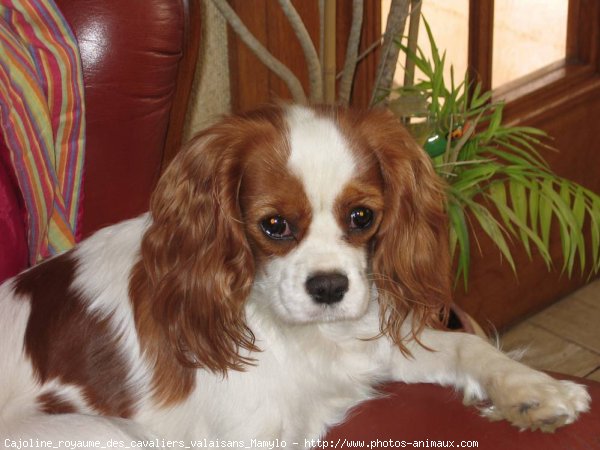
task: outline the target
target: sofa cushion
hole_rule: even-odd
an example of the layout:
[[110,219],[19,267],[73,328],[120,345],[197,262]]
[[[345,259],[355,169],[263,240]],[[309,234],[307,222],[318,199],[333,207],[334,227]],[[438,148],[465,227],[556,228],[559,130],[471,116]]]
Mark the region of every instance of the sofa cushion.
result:
[[[505,421],[492,422],[480,416],[476,407],[464,407],[460,393],[448,388],[429,384],[411,384],[397,383],[386,385],[382,391],[386,396],[359,405],[344,423],[332,429],[324,439],[328,441],[329,447],[348,448],[351,440],[365,445],[372,444],[370,448],[402,448],[403,441],[406,448],[415,448],[414,442],[420,441],[421,448],[433,448],[432,442],[453,442],[455,448],[460,448],[461,442],[465,448],[478,448],[489,450],[522,449],[569,450],[600,448],[600,383],[559,375],[560,379],[569,379],[587,385],[592,398],[592,410],[582,415],[575,423],[558,429],[552,435],[536,431],[520,431]],[[477,447],[471,441],[477,441]]]
[[82,61],[86,104],[86,146],[83,230],[84,236],[104,226],[133,217],[147,210],[150,196],[161,170],[169,121],[178,79],[178,71],[184,49],[185,2],[178,0],[113,1],[99,0],[56,0],[57,4],[71,27],[78,41]]

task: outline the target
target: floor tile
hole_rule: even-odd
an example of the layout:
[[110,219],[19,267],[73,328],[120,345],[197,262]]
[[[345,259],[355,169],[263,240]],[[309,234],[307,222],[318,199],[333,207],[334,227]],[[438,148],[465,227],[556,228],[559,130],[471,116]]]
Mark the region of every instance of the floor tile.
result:
[[544,329],[530,323],[525,322],[508,330],[501,338],[503,352],[526,348],[526,353],[522,356],[521,361],[537,369],[546,370],[578,376],[585,376],[600,366],[600,353],[596,353],[564,339]]
[[600,382],[600,368],[597,369],[586,377],[588,379],[589,379]]
[[544,329],[555,335],[559,335],[564,339],[581,346],[600,355],[600,279],[575,292],[565,299],[549,307],[531,318],[527,322]]

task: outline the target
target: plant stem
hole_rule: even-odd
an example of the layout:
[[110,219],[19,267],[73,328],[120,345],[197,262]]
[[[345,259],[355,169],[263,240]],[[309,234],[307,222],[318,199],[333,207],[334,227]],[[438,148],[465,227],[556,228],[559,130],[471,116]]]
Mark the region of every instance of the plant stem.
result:
[[336,48],[335,44],[336,32],[336,0],[324,0],[324,34],[323,63],[323,99],[326,104],[335,104],[336,80]]
[[[415,53],[417,48],[420,19],[420,14],[422,2],[421,0],[411,0],[411,6],[407,47],[411,53]],[[410,87],[414,85],[415,67],[415,61],[407,55],[405,64],[404,87]]]
[[382,92],[387,94],[391,89],[399,53],[399,48],[396,44],[396,39],[400,38],[403,32],[409,9],[409,0],[392,0],[390,11],[387,21],[386,28],[383,40],[381,56],[377,69],[375,81],[370,103],[372,107],[377,101]]
[[299,14],[292,4],[290,0],[279,0],[279,3],[291,26],[297,37],[303,51],[308,68],[311,101],[315,102],[319,102],[323,101],[323,90],[322,69],[318,54],[313,44],[310,36]]
[[291,71],[291,70],[269,52],[252,34],[239,18],[235,12],[229,5],[226,0],[212,0],[215,5],[232,28],[242,40],[265,65],[274,73],[282,79],[290,91],[294,100],[298,103],[307,104],[307,99],[305,93],[299,80]]
[[352,26],[350,32],[346,52],[343,74],[340,84],[338,98],[340,103],[344,105],[349,104],[354,76],[358,60],[358,51],[362,26],[364,5],[363,0],[353,0]]

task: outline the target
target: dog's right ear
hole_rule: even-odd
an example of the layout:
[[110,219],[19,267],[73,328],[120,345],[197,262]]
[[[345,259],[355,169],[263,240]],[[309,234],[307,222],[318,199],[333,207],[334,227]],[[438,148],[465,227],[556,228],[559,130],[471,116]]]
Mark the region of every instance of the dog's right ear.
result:
[[[254,280],[254,261],[241,221],[238,200],[238,192],[243,169],[243,161],[241,143],[243,128],[232,119],[226,119],[197,137],[180,152],[163,174],[151,199],[150,223],[143,237],[141,248],[141,257],[134,267],[130,282],[130,296],[134,306],[136,323],[143,351],[160,366],[173,364],[191,368],[203,368],[224,373],[230,369],[240,370],[249,360],[240,355],[240,350],[255,351],[254,337],[245,322],[243,305]],[[164,378],[172,371],[167,369]]]
[[364,141],[377,157],[384,183],[385,209],[382,222],[374,241],[372,264],[373,273],[380,296],[382,330],[404,351],[406,337],[401,325],[406,318],[411,317],[412,336],[417,337],[424,327],[442,327],[451,301],[451,268],[448,245],[448,223],[445,209],[446,201],[446,185],[435,172],[430,157],[420,148],[397,118],[387,111],[374,110],[364,116],[363,122],[356,127],[362,134]]

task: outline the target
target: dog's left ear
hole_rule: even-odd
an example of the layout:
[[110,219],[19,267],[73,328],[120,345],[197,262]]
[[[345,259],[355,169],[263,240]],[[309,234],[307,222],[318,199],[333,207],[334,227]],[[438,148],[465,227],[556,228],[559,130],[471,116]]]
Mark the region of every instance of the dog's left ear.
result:
[[379,291],[382,314],[382,331],[388,335],[403,349],[401,326],[408,315],[412,312],[412,332],[415,337],[424,326],[439,327],[442,323],[451,299],[451,272],[448,242],[448,229],[445,185],[435,172],[429,157],[416,143],[399,121],[390,112],[376,111],[369,114],[366,125],[368,144],[377,156],[384,181],[385,209],[382,223],[375,238],[373,254],[373,275]]
[[[254,259],[246,237],[239,210],[238,193],[243,170],[243,120],[229,118],[208,129],[180,152],[162,176],[152,197],[150,211],[151,222],[143,237],[140,258],[131,275],[130,290],[142,347],[146,354],[155,358],[157,366],[180,366],[184,368],[202,368],[223,373],[231,369],[241,370],[250,361],[246,355],[255,350],[254,336],[245,323],[244,305],[254,280]],[[162,370],[168,374],[173,368]],[[170,380],[164,380],[161,384],[168,384]]]

